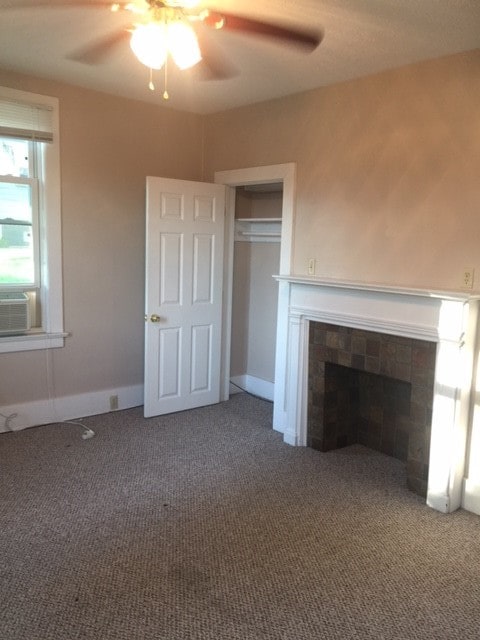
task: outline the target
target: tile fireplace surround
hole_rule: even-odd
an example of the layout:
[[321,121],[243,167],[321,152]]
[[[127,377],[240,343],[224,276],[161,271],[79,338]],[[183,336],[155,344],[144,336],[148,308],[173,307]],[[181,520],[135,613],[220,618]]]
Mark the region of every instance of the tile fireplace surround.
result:
[[310,322],[308,390],[307,445],[324,452],[344,446],[360,443],[406,462],[408,487],[420,495],[426,496],[428,473],[436,351],[436,343],[318,322]]
[[[473,354],[478,315],[478,299],[467,294],[418,290],[321,280],[307,277],[275,276],[279,283],[279,297],[288,306],[287,347],[285,363],[285,387],[275,401],[282,399],[283,414],[277,412],[277,423],[282,422],[285,443],[301,446],[309,445],[324,451],[358,441],[398,457],[406,462],[409,488],[426,496],[427,505],[448,514],[462,505],[473,366]],[[396,431],[386,435],[379,419],[370,431],[352,435],[352,418],[345,406],[345,395],[369,393],[358,389],[359,381],[348,373],[356,371],[355,375],[376,374],[368,384],[373,397],[395,395],[396,399],[389,402],[400,406],[399,416],[393,418]],[[378,416],[388,412],[388,405],[370,407],[370,413]],[[340,392],[337,381],[346,378],[349,389]],[[402,387],[392,392],[393,380],[399,380]],[[334,424],[339,413],[343,416],[344,425]],[[363,414],[358,420],[368,422]],[[397,354],[389,359],[386,354]]]

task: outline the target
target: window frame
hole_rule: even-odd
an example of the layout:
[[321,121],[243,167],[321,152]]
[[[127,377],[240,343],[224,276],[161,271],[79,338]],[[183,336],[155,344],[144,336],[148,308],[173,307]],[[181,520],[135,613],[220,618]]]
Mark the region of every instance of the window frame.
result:
[[[59,135],[59,103],[58,98],[22,91],[0,86],[0,98],[31,104],[40,104],[53,108],[52,117],[53,143],[40,143],[41,159],[37,166],[37,176],[39,184],[39,271],[40,286],[38,290],[41,308],[42,326],[31,330],[23,335],[0,336],[0,353],[64,347],[64,339],[68,334],[64,332],[63,313],[62,241],[61,226],[60,140]],[[39,155],[37,148],[35,155]]]

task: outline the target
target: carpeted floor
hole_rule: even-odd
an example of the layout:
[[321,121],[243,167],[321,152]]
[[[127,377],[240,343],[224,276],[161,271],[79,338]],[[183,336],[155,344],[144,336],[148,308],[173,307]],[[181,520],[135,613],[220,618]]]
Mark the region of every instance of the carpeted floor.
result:
[[309,449],[288,447],[271,428],[271,404],[241,393],[216,406],[145,420],[141,408],[84,419],[84,423],[96,431],[94,439],[82,440],[82,428],[64,423],[0,435],[0,501],[0,639],[7,640],[246,640],[375,639],[476,640],[480,638],[480,517],[461,511],[447,516],[432,510],[405,488],[405,470],[401,462],[359,446],[324,454]]

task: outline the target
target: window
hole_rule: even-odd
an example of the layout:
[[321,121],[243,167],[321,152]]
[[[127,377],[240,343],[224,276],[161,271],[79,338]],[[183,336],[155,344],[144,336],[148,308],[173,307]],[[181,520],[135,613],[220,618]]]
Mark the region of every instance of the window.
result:
[[10,300],[27,297],[31,329],[23,332],[8,333],[8,328],[0,332],[0,352],[27,350],[64,346],[62,298],[60,209],[59,139],[58,132],[58,99],[0,87],[0,318]]
[[36,143],[14,138],[0,137],[0,288],[38,288],[40,282],[39,263],[38,185],[36,167]]

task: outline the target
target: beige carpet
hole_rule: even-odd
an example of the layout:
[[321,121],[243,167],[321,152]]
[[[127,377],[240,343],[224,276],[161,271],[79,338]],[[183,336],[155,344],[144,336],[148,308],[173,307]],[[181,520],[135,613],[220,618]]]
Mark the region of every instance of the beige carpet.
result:
[[0,435],[0,639],[7,640],[247,640],[375,639],[478,640],[480,636],[480,517],[461,511],[445,516],[428,508],[422,499],[406,490],[404,466],[398,461],[358,446],[324,454],[309,449],[288,447],[271,428],[271,404],[241,393],[221,405],[145,421],[140,408],[84,419],[97,436],[83,441],[80,427],[63,423]]

